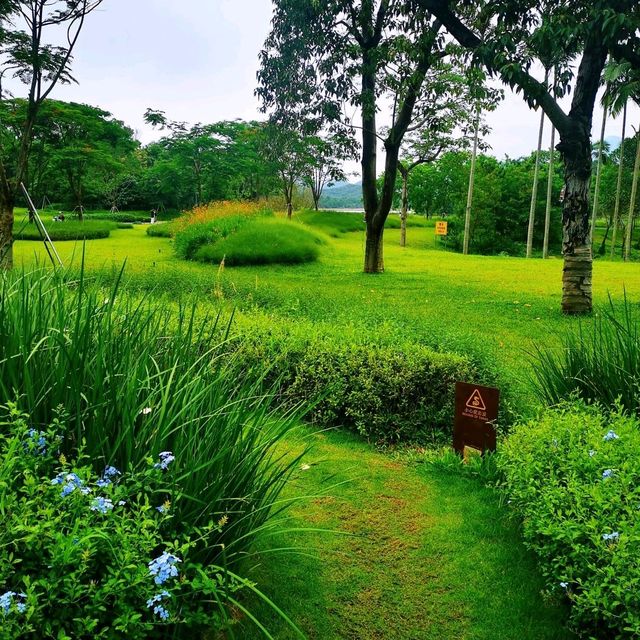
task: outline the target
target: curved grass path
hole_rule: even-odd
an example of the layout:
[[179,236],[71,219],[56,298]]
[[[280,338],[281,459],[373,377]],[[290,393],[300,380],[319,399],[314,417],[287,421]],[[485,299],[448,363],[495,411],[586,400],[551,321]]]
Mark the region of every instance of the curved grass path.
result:
[[[544,640],[573,638],[563,627],[566,611],[558,602],[544,600],[542,584],[531,555],[522,547],[516,525],[508,519],[508,510],[499,506],[497,492],[484,487],[479,480],[427,464],[408,466],[374,450],[351,435],[332,432],[313,436],[314,448],[306,459],[309,469],[301,470],[289,489],[289,496],[328,494],[332,497],[303,499],[292,508],[292,526],[335,530],[343,534],[305,532],[280,534],[262,542],[262,550],[299,546],[308,554],[264,555],[257,563],[252,577],[301,628],[309,639],[390,640]],[[277,640],[298,637],[283,623],[279,623],[265,605],[250,603]],[[261,637],[253,628],[243,625],[236,636],[247,640]]]

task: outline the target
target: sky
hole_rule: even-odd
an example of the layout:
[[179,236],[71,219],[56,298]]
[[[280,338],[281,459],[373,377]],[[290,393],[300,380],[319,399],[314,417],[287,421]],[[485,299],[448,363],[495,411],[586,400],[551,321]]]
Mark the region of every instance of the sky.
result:
[[[99,11],[89,17],[76,50],[73,73],[79,84],[58,87],[52,97],[59,99],[87,103],[107,110],[133,128],[144,144],[162,135],[144,123],[143,114],[148,107],[165,111],[169,118],[194,124],[239,118],[246,119],[261,118],[258,99],[254,95],[259,52],[269,31],[272,14],[271,0],[105,0]],[[506,98],[499,108],[487,118],[492,131],[487,137],[493,155],[516,157],[529,154],[537,143],[539,116],[532,113],[521,97],[506,89]],[[621,117],[608,123],[606,137],[620,137]],[[593,137],[599,136],[602,112],[598,107],[594,115]],[[634,106],[629,113],[629,123],[640,127],[640,110]],[[547,120],[544,146],[548,148],[550,129]]]

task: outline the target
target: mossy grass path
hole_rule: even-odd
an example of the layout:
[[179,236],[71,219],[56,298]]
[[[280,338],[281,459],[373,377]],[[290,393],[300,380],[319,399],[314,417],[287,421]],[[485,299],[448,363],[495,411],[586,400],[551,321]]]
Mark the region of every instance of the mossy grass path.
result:
[[[345,433],[329,432],[313,436],[313,447],[287,497],[323,495],[298,501],[292,511],[292,526],[312,531],[281,534],[262,542],[265,553],[257,565],[254,576],[268,593],[277,593],[277,602],[311,639],[495,640],[519,638],[535,640],[568,639],[574,637],[563,629],[565,610],[556,603],[546,602],[541,594],[542,584],[531,555],[521,545],[516,525],[508,519],[508,512],[499,506],[497,494],[476,479],[427,464],[410,464],[395,460]],[[269,550],[295,546],[305,549],[304,555],[292,554],[272,559]],[[269,629],[278,640],[297,637],[284,624]],[[247,625],[238,636],[249,639],[260,637]],[[270,620],[268,609],[260,612]]]

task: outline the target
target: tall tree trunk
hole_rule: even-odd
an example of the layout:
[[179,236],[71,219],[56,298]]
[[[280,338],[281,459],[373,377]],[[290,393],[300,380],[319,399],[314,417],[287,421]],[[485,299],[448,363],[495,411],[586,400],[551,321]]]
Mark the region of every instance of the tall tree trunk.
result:
[[465,255],[469,254],[470,237],[471,215],[473,199],[475,175],[479,137],[480,112],[478,109],[475,125],[474,143],[472,152],[468,192],[465,217],[465,222],[463,246],[463,254]]
[[629,209],[625,242],[624,259],[626,262],[631,258],[631,244],[632,240],[634,216],[639,176],[640,178],[640,135],[639,133],[637,143],[635,163],[634,168],[632,186]]
[[628,103],[625,102],[623,112],[622,135],[622,140],[620,146],[620,155],[618,173],[615,204],[613,221],[612,242],[610,253],[612,259],[615,255],[616,244],[617,238],[617,229],[619,225],[622,184],[624,161],[624,146],[626,131],[626,124]]
[[550,234],[550,229],[552,201],[554,170],[555,138],[555,128],[552,123],[551,130],[550,155],[548,171],[547,196],[546,201],[545,222],[543,246],[543,259],[548,259],[548,253]]
[[590,233],[590,216],[589,197],[592,168],[590,137],[586,131],[583,135],[574,135],[569,140],[563,139],[559,147],[563,155],[565,166],[565,197],[563,213],[563,251],[564,259],[562,311],[570,315],[589,313],[592,309],[592,253]]
[[365,256],[364,273],[382,273],[384,269],[383,245],[384,225],[371,224],[367,222],[366,240],[365,247]]
[[13,268],[13,231],[14,209],[13,204],[8,202],[0,202],[0,270],[9,270]]
[[603,149],[608,111],[606,105],[604,109],[599,146],[597,165],[596,182],[595,187],[591,228],[592,244],[593,242],[593,238],[595,231],[596,222],[598,213],[601,176],[603,161]]
[[402,194],[401,217],[400,247],[406,247],[407,217],[408,219],[408,181],[409,173],[404,167],[401,171],[402,183]]
[[[544,130],[545,115],[544,111],[540,109],[541,113],[537,148],[536,152],[533,183],[527,237],[526,257],[531,259],[533,248],[533,239],[535,224],[535,217],[537,201],[540,160]],[[547,84],[549,75],[548,69],[545,73],[545,85]]]

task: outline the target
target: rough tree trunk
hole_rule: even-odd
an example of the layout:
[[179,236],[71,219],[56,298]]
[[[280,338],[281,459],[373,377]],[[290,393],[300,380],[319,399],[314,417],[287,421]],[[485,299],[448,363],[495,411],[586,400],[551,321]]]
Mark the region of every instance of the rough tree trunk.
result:
[[384,230],[384,223],[381,225],[367,222],[367,228],[365,250],[364,273],[382,273],[384,269],[383,240]]
[[14,213],[12,204],[2,203],[0,206],[0,269],[5,270],[9,270],[13,268],[13,227]]
[[408,215],[408,173],[402,172],[402,196],[401,219],[401,223],[400,246],[405,248],[406,244],[407,221]]
[[592,257],[589,198],[592,164],[589,135],[568,141],[563,140],[559,146],[564,158],[565,170],[565,184],[566,188],[563,215],[563,250],[564,260],[562,310],[566,314],[574,315],[589,313],[592,309]]
[[290,202],[287,202],[287,217],[290,221],[292,218],[292,211],[293,209],[292,202],[288,201]]

